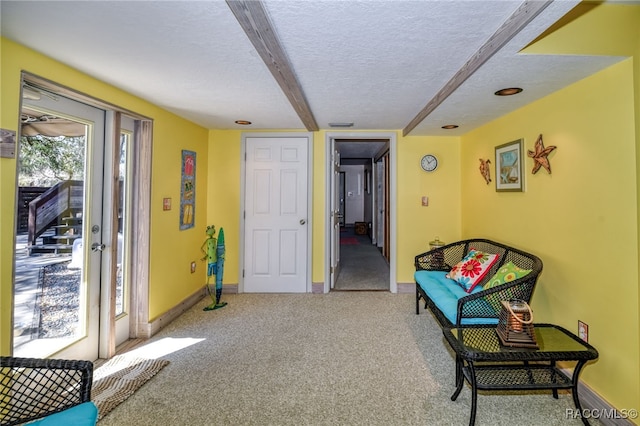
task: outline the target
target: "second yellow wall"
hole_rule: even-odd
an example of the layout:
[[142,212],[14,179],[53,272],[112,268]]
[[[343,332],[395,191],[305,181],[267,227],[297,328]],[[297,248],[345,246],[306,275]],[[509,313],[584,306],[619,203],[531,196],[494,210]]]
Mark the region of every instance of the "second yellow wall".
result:
[[[636,147],[633,86],[633,61],[629,59],[503,117],[464,136],[462,142],[462,237],[487,237],[534,253],[543,260],[544,267],[531,303],[536,321],[558,324],[576,333],[578,319],[589,324],[590,342],[600,351],[600,358],[584,370],[582,377],[589,386],[618,408],[636,408],[640,400],[639,375],[638,259],[636,165]],[[524,168],[525,191],[521,193],[497,193],[494,185],[486,186],[477,169],[478,158],[494,158],[494,146],[523,137],[525,150],[531,150],[540,133],[546,146],[557,146],[550,156],[552,175],[543,169],[532,175],[533,161],[525,155]]]

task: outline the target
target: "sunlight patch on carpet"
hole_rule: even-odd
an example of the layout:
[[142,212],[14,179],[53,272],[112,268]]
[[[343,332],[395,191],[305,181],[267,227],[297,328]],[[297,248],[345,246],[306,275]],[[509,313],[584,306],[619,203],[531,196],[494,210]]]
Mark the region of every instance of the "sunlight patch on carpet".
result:
[[173,338],[167,337],[150,343],[139,345],[137,348],[127,352],[127,356],[148,359],[161,357],[183,349],[189,346],[197,344],[205,340],[201,338]]
[[92,401],[97,405],[100,419],[129,397],[167,365],[170,361],[158,359],[147,359],[139,358],[123,355],[118,355],[109,360],[94,371],[92,391]]

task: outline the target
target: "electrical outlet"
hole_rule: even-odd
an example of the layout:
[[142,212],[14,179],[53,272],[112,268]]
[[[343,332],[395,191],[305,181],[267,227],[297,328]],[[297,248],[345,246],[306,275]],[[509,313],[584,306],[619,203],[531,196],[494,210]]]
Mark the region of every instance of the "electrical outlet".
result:
[[192,261],[190,267],[191,273],[195,273],[196,269],[196,262],[194,261]]
[[588,338],[589,330],[588,324],[585,323],[579,320],[578,323],[578,334],[580,338],[581,339],[586,342],[588,342]]

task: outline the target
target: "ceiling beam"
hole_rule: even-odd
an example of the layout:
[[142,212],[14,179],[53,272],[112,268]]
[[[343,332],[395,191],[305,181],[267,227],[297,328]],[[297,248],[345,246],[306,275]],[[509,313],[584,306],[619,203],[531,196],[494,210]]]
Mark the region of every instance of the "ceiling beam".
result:
[[502,25],[472,56],[409,123],[403,130],[403,136],[407,135],[417,126],[447,98],[456,90],[490,58],[514,37],[553,1],[526,0],[521,5]]
[[272,26],[262,2],[254,0],[227,0],[228,5],[250,40],[269,69],[300,118],[308,131],[315,131],[320,130],[307,102],[301,87]]

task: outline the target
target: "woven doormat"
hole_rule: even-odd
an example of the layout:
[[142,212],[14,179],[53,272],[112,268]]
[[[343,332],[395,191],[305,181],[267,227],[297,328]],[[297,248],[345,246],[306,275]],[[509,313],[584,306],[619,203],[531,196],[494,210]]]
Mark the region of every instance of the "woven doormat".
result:
[[133,357],[128,357],[125,355],[120,355],[114,357],[95,370],[93,376],[92,397],[92,401],[97,405],[99,413],[98,419],[101,419],[118,405],[123,402],[167,365],[170,361],[157,359],[145,359]]

